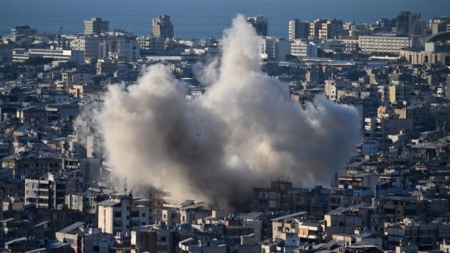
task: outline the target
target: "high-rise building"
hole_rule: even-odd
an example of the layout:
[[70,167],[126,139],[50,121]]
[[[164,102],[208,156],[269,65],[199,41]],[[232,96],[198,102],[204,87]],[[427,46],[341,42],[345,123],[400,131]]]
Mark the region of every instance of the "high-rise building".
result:
[[93,18],[90,20],[85,20],[84,23],[84,33],[87,34],[99,34],[110,31],[109,30],[109,21],[105,21],[101,19],[103,18],[95,17],[97,18]]
[[152,21],[152,28],[153,36],[159,38],[168,39],[172,39],[174,36],[174,28],[169,15],[163,15],[156,18],[155,17]]
[[310,24],[310,29],[309,34],[310,38],[329,39],[334,38],[339,35],[343,33],[343,23],[341,20],[337,19],[328,20],[322,19],[318,19],[311,23]]
[[310,23],[310,28],[309,37],[312,38],[319,38],[320,32],[322,29],[323,24],[325,24],[326,26],[327,20],[323,19],[316,19],[315,21]]
[[415,32],[415,28],[414,28],[416,24],[420,18],[421,15],[418,13],[405,12],[407,11],[398,14],[396,20],[396,27],[397,33],[401,33],[406,35],[410,35],[414,33]]
[[298,19],[294,19],[289,21],[289,41],[293,41],[296,39],[307,39],[309,35],[309,22],[302,22],[302,21]]
[[258,35],[261,36],[268,36],[269,32],[268,34],[269,28],[268,30],[269,24],[269,20],[263,16],[259,16],[255,17],[248,17],[247,20],[255,29]]

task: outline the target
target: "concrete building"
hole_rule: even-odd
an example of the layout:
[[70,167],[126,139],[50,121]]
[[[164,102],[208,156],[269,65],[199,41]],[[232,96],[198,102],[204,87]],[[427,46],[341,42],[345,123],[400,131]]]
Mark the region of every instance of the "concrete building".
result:
[[291,54],[291,43],[282,39],[276,37],[272,37],[266,36],[263,40],[263,42],[261,46],[261,58],[270,61],[285,61],[287,56]]
[[52,59],[56,61],[67,61],[79,63],[84,63],[85,59],[84,56],[84,52],[77,50],[73,50],[51,49],[29,49],[28,51],[24,49],[14,49],[12,52],[12,62],[23,62],[32,58],[43,58]]
[[450,65],[450,32],[443,32],[432,35],[426,38],[423,46],[419,47],[411,47],[405,48],[400,51],[400,57],[409,63],[414,64],[431,64]]
[[85,227],[84,222],[77,222],[73,224],[57,232],[56,232],[55,236],[58,241],[64,243],[69,243],[71,250],[76,253],[78,252],[83,253],[91,252],[104,253],[110,252],[110,245],[114,240],[114,236],[111,234],[102,232],[99,228],[93,228]]
[[326,80],[325,83],[325,94],[329,100],[334,101],[336,101],[338,98],[338,91],[342,89],[344,89],[352,85],[347,81],[337,80]]
[[103,39],[99,37],[89,36],[78,36],[78,37],[70,41],[70,48],[74,50],[78,50],[84,52],[85,61],[89,61],[94,59],[98,59],[99,55],[99,44]]
[[430,25],[432,33],[432,34],[436,34],[444,32],[450,32],[450,17],[437,17],[430,20]]
[[99,59],[100,53],[100,43],[106,41],[104,42],[113,41],[128,41],[131,39],[127,37],[111,36],[94,36],[90,35],[88,36],[77,36],[71,39],[70,43],[70,47],[72,50],[83,51],[84,53],[85,62],[90,62],[91,60],[95,60]]
[[415,94],[414,86],[403,83],[398,83],[388,86],[389,92],[389,102],[394,103],[403,101],[407,101],[416,95]]
[[292,182],[283,181],[277,180],[279,181],[272,181],[270,187],[254,187],[253,189],[254,193],[253,208],[254,211],[263,212],[275,211],[288,210],[292,210],[292,197],[288,193],[293,189]]
[[294,19],[289,21],[289,41],[293,41],[297,39],[307,39],[309,36],[309,22],[302,22],[302,21],[298,19]]
[[359,50],[359,38],[357,37],[346,37],[342,38],[342,40],[345,45],[345,51],[350,52],[354,52]]
[[410,46],[410,37],[399,37],[393,34],[381,36],[359,36],[359,46],[362,52],[371,53],[386,53],[399,54],[402,48],[406,48]]
[[310,23],[310,27],[309,38],[319,38],[319,35],[322,28],[323,23],[324,24],[326,25],[327,21],[326,19],[317,19]]
[[91,75],[90,73],[82,72],[77,72],[70,70],[68,70],[62,73],[61,72],[62,82],[63,82],[67,85],[67,89],[71,89],[74,84],[86,83],[91,81]]
[[97,204],[108,199],[108,195],[100,189],[88,189],[87,191],[81,194],[79,193],[70,193],[65,196],[65,204],[69,210],[75,210],[81,212],[83,215],[83,220],[96,227],[98,226],[98,206]]
[[401,242],[407,241],[412,243],[416,245],[421,251],[435,249],[437,242],[441,241],[448,238],[449,228],[450,230],[450,225],[445,223],[435,222],[419,222],[412,219],[405,219],[400,222],[392,223],[385,223],[385,233],[387,237],[386,242],[386,249],[393,249],[397,246],[401,246]]
[[71,193],[75,193],[79,189],[81,189],[81,185],[76,178],[59,178],[57,174],[47,174],[46,176],[40,177],[32,177],[25,179],[25,204],[34,203],[38,208],[55,209],[62,209],[65,202],[65,195]]
[[303,191],[299,191],[293,194],[293,207],[294,211],[303,212],[301,211],[308,212],[309,216],[320,218],[330,210],[328,210],[330,195],[331,191],[329,189],[325,189],[319,186],[310,190],[305,188]]
[[336,37],[343,32],[343,23],[341,20],[335,19],[330,20],[322,19],[318,19],[313,22],[310,23],[310,29],[309,36],[310,38],[327,39],[334,38]]
[[319,45],[319,48],[323,50],[325,52],[343,52],[346,50],[347,46],[342,39],[325,39],[324,40],[323,39]]
[[30,57],[32,57],[37,58],[35,57],[49,58],[53,59],[56,61],[70,61],[78,63],[84,63],[85,59],[84,57],[84,53],[82,51],[74,50],[49,49],[30,49],[29,52]]
[[356,211],[351,207],[347,207],[343,206],[338,208],[324,215],[325,231],[325,237],[327,241],[332,239],[333,235],[340,234],[345,234],[350,235],[354,233],[355,229],[362,226],[363,222],[357,211]]
[[33,28],[32,28],[27,24],[23,24],[25,25],[17,26],[11,29],[11,35],[20,36],[18,35],[25,36],[29,36],[33,35],[37,33],[37,30]]
[[174,37],[174,27],[170,19],[170,15],[163,15],[156,18],[155,17],[152,21],[152,28],[153,36],[155,37],[165,39],[163,40],[169,39],[173,39]]
[[260,36],[268,36],[269,34],[269,20],[263,16],[258,16],[254,17],[248,17],[247,20],[255,29],[257,34]]
[[175,229],[168,226],[162,222],[153,225],[143,226],[141,230],[131,232],[131,243],[133,250],[131,251],[132,253],[145,252],[156,252],[167,253],[176,252],[176,242],[182,239],[191,236],[195,235],[192,233],[186,233],[183,231],[181,232],[185,234],[181,238],[177,238],[176,234]]
[[310,42],[303,40],[299,39],[295,39],[291,44],[291,55],[298,57],[318,57],[318,49],[317,45],[312,42]]
[[133,230],[140,230],[141,226],[149,225],[149,212],[148,201],[134,198],[131,193],[118,193],[110,196],[110,199],[98,203],[98,225],[102,230],[102,232],[114,234],[121,233],[129,233]]
[[410,119],[388,118],[365,118],[364,129],[364,136],[371,139],[382,140],[386,140],[387,136],[397,134],[403,130],[407,130],[412,131],[413,127],[412,120]]
[[96,17],[89,20],[85,20],[84,23],[84,34],[96,34],[98,35],[102,33],[109,32],[109,21],[105,21],[101,19],[103,18],[97,17]]
[[158,55],[163,53],[165,48],[165,39],[153,36],[154,35],[149,35],[144,37],[140,37],[139,42],[141,53],[144,54]]
[[139,44],[137,41],[124,38],[117,38],[117,40],[113,40],[103,41],[99,43],[99,59],[113,59],[118,61],[131,62],[136,62],[140,55],[140,49]]
[[397,33],[407,35],[411,35],[415,34],[415,27],[417,24],[419,20],[421,15],[418,13],[413,13],[405,11],[398,14],[396,20],[395,28]]
[[51,155],[43,155],[39,156],[35,153],[27,153],[17,154],[17,153],[2,159],[2,168],[6,169],[8,175],[12,178],[21,178],[25,176],[34,175],[40,175],[46,172],[57,172],[61,167],[61,159],[58,158]]

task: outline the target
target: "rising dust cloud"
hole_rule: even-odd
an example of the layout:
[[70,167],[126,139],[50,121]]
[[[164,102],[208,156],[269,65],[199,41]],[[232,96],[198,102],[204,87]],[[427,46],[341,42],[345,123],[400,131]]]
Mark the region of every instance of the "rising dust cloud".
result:
[[195,101],[186,99],[186,87],[174,78],[169,68],[162,65],[150,66],[136,84],[126,88],[122,85],[111,85],[100,108],[91,112],[91,121],[102,138],[104,152],[108,162],[119,174],[127,176],[129,186],[136,184],[146,184],[167,189],[174,199],[182,200],[186,199],[207,200],[226,206],[237,207],[243,203],[248,203],[252,196],[252,188],[260,180],[270,181],[281,176],[289,176],[291,180],[310,186],[315,183],[328,183],[331,176],[346,165],[354,149],[354,145],[360,140],[360,119],[354,107],[334,104],[322,96],[317,96],[312,104],[308,104],[305,109],[298,103],[291,100],[288,88],[275,79],[268,76],[260,70],[259,47],[261,40],[242,15],[233,20],[232,28],[225,31],[225,38],[222,42],[222,57],[217,68],[206,69],[198,80],[208,80],[209,84],[207,92]]

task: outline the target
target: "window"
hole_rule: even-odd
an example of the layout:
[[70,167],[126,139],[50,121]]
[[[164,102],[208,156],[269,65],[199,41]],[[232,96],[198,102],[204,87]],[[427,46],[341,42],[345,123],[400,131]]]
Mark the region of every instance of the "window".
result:
[[146,215],[147,214],[143,213],[142,212],[141,217],[145,217]]

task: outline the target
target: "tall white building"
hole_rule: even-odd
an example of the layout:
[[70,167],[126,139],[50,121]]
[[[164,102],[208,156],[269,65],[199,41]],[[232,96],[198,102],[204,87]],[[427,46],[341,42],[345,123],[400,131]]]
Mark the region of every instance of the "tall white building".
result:
[[298,57],[318,57],[318,47],[313,42],[309,42],[305,40],[297,39],[295,39],[291,44],[291,55]]
[[266,60],[273,61],[285,61],[287,56],[291,54],[291,46],[290,42],[284,40],[276,37],[270,37],[268,36],[263,39],[263,42],[261,46],[261,58]]

